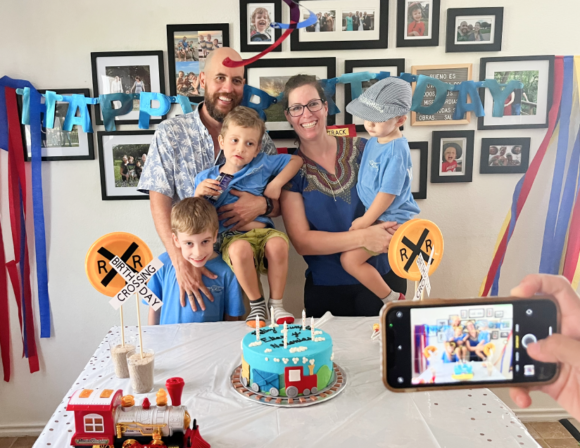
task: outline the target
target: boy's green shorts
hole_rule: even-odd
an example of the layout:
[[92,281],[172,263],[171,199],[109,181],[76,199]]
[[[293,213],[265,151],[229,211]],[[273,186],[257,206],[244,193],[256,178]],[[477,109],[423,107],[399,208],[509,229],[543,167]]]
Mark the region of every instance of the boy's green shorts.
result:
[[267,267],[265,263],[265,246],[268,240],[275,237],[280,237],[289,244],[288,236],[284,233],[275,229],[267,228],[260,228],[258,229],[253,229],[247,232],[231,232],[225,234],[221,247],[222,258],[229,267],[233,269],[229,255],[229,247],[234,241],[241,240],[247,241],[249,242],[254,254],[254,263],[257,271],[262,274],[267,274]]

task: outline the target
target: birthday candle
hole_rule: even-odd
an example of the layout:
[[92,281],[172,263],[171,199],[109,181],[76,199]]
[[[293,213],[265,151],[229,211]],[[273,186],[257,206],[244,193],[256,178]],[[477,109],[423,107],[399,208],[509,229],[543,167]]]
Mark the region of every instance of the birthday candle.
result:
[[260,339],[260,324],[259,317],[260,316],[256,315],[256,341],[259,341]]
[[306,324],[305,322],[306,318],[305,311],[303,308],[302,315],[302,330],[305,330]]
[[275,307],[271,306],[271,323],[270,327],[273,328],[275,325],[275,317],[274,308]]
[[288,348],[287,347],[287,324],[288,323],[284,322],[284,331],[283,329],[284,337],[284,349]]
[[314,319],[315,318],[311,317],[311,339],[314,340]]

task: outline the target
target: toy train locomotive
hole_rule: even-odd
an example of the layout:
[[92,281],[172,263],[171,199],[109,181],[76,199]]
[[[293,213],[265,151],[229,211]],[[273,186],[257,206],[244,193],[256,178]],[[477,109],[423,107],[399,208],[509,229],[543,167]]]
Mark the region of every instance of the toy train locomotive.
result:
[[152,406],[146,397],[140,406],[135,405],[134,397],[130,395],[123,396],[122,390],[105,389],[101,391],[86,389],[76,391],[70,399],[67,407],[67,411],[73,411],[75,420],[75,432],[71,439],[70,445],[76,447],[119,448],[210,448],[209,444],[202,438],[194,421],[191,428],[191,418],[186,406],[181,405],[181,396],[184,384],[182,378],[171,378],[165,383],[173,405],[167,405],[167,394],[163,388],[157,393],[156,406]]

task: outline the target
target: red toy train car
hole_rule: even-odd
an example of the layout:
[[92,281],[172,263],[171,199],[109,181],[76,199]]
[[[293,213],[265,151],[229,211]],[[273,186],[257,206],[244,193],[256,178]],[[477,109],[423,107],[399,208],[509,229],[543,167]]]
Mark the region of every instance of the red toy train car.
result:
[[75,424],[75,432],[71,439],[70,445],[76,447],[124,448],[158,448],[166,446],[168,448],[210,448],[209,444],[202,438],[194,421],[191,429],[191,418],[185,406],[181,405],[181,395],[184,383],[182,378],[171,378],[165,383],[171,398],[172,405],[167,405],[167,394],[162,388],[157,394],[157,406],[151,406],[147,397],[139,407],[135,405],[134,399],[132,395],[123,396],[122,390],[105,389],[100,391],[88,389],[76,391],[68,402],[67,410],[74,412]]

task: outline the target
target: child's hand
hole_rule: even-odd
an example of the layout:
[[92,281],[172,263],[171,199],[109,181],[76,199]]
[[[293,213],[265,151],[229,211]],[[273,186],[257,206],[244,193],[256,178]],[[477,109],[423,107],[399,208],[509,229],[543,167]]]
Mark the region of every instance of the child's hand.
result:
[[212,196],[216,196],[220,195],[222,191],[219,187],[219,182],[214,179],[206,179],[201,182],[198,186],[195,191],[195,197]]
[[273,182],[272,182],[267,185],[267,186],[264,192],[264,196],[274,200],[278,200],[281,194],[281,187],[277,185]]
[[363,217],[359,217],[353,221],[349,231],[359,230],[368,228],[369,226],[366,222]]

